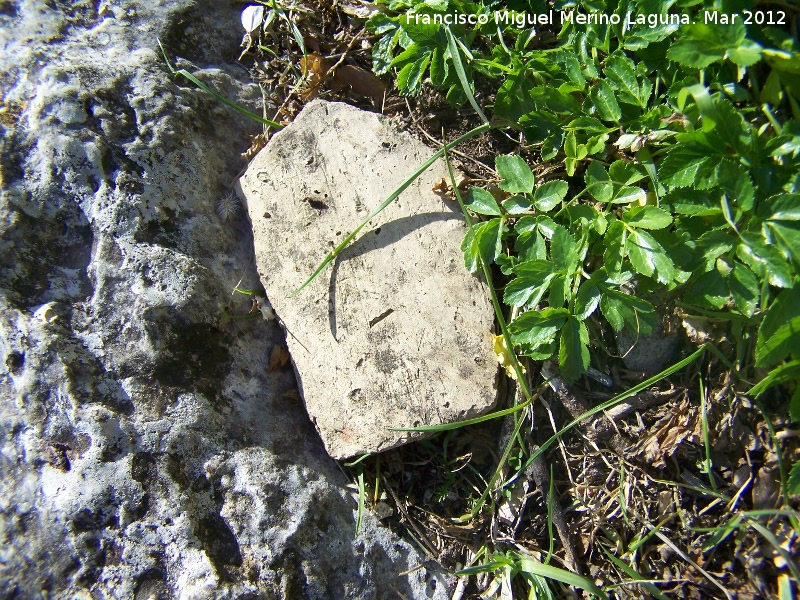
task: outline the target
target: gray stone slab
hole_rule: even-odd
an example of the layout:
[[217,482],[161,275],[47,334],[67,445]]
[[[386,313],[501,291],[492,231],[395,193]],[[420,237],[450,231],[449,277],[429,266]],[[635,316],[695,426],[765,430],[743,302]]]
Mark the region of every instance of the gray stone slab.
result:
[[257,267],[272,305],[289,332],[287,340],[306,407],[331,456],[340,459],[363,453],[387,450],[420,435],[388,430],[392,428],[439,424],[479,416],[494,407],[497,364],[492,348],[493,313],[485,283],[465,270],[460,247],[466,227],[455,203],[444,201],[431,188],[448,173],[443,162],[436,163],[369,225],[335,262],[298,296],[288,297],[310,275],[331,248],[349,234],[363,219],[433,152],[407,133],[398,132],[385,118],[344,104],[319,101],[309,104],[289,127],[278,133],[253,161],[239,183],[253,224]]
[[198,89],[169,75],[156,41],[158,37],[178,64],[240,104],[260,113],[261,92],[230,59],[238,55],[241,3],[190,1],[51,2],[11,0],[0,9],[0,89],[11,108],[0,122],[0,552],[0,598],[101,599],[386,599],[398,597],[445,600],[451,577],[367,513],[358,536],[355,532],[357,502],[338,466],[327,455],[295,391],[292,369],[266,370],[271,351],[284,337],[275,321],[220,319],[220,312],[248,312],[250,299],[230,293],[236,285],[257,286],[249,221],[239,205],[223,200],[244,164],[241,154],[261,128]]

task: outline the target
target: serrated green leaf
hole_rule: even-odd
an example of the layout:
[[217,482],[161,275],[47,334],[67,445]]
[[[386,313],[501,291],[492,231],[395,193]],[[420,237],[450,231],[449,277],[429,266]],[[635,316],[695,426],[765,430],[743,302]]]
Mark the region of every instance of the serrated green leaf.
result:
[[635,163],[628,161],[617,160],[611,164],[608,171],[611,179],[617,184],[625,186],[635,183],[647,177],[640,166]]
[[677,274],[675,266],[663,247],[648,232],[639,230],[629,231],[625,247],[632,266],[640,274],[656,278],[660,283],[668,284],[672,282]]
[[[800,353],[800,317],[795,317],[778,329],[762,344],[757,345],[756,356],[756,366],[769,366],[778,362],[790,354],[795,355]],[[759,336],[759,343],[761,340],[761,336]]]
[[622,219],[628,226],[633,227],[651,230],[663,229],[669,226],[672,222],[672,217],[669,213],[662,209],[654,206],[637,206],[623,213]]
[[534,347],[552,342],[570,315],[568,310],[561,308],[547,308],[541,311],[528,311],[522,314],[509,324],[509,330],[514,344],[526,344]]
[[582,73],[580,62],[574,53],[570,52],[560,52],[554,57],[554,61],[558,64],[563,65],[564,70],[572,83],[582,88],[586,85],[586,81]]
[[612,88],[605,80],[602,80],[590,90],[589,96],[601,119],[617,123],[621,119],[622,113]]
[[641,108],[646,108],[650,93],[647,85],[640,86],[635,73],[635,66],[632,60],[623,54],[615,54],[607,59],[604,72],[608,79],[614,84],[618,91],[617,97],[619,101],[637,106]]
[[596,232],[601,235],[605,233],[608,223],[605,215],[589,204],[570,204],[565,209],[573,228],[578,227],[577,231],[584,231],[586,227],[590,227]]
[[711,64],[724,58],[729,49],[739,47],[744,41],[746,33],[745,26],[738,20],[731,24],[698,23],[684,27],[680,31],[678,38],[670,47],[667,52],[668,58],[685,66],[698,69],[704,69]]
[[577,159],[572,157],[567,157],[564,163],[566,172],[568,176],[572,177],[575,173],[577,166]]
[[600,285],[602,293],[600,304],[600,311],[615,331],[620,331],[627,326],[632,332],[649,333],[652,329],[650,322],[643,317],[654,312],[653,307],[647,302],[608,286]]
[[554,87],[541,85],[536,87],[531,91],[531,95],[538,109],[561,115],[571,115],[580,113],[580,106],[576,100],[569,94],[561,91]]
[[696,190],[683,188],[674,190],[664,197],[662,205],[669,210],[674,213],[691,216],[707,217],[721,215],[721,208],[719,202],[713,198],[707,193]]
[[535,361],[540,361],[549,360],[555,354],[556,348],[555,342],[551,342],[546,344],[542,344],[533,349],[524,348],[524,355]]
[[534,111],[536,105],[531,95],[534,85],[527,77],[528,71],[520,65],[519,70],[507,78],[498,90],[494,108],[496,116],[501,116],[513,122],[518,121],[521,116]]
[[479,254],[487,266],[493,263],[502,250],[501,241],[503,223],[500,217],[474,226],[467,233],[462,243],[462,250],[464,254],[465,265],[471,274],[479,269],[478,258]]
[[639,187],[629,186],[625,186],[618,189],[611,200],[612,204],[629,204],[635,202],[639,202],[645,199],[647,194],[645,190]]
[[[598,136],[593,136],[588,139],[585,145],[586,151],[586,155],[595,155],[604,151],[609,135],[606,133]],[[580,156],[580,150],[579,152],[579,158]]]
[[514,273],[518,276],[507,283],[504,294],[504,301],[508,306],[519,307],[527,304],[535,306],[539,303],[549,287],[555,275],[553,262],[545,260],[532,260],[521,263],[514,268]]
[[725,98],[720,95],[714,101],[718,121],[716,124],[715,133],[720,136],[723,140],[729,144],[741,154],[747,154],[749,142],[752,127],[747,121],[743,113]]
[[580,131],[591,134],[604,134],[614,130],[602,124],[599,120],[592,117],[579,117],[569,122],[564,128],[567,131]]
[[515,195],[503,201],[502,204],[503,209],[510,215],[517,215],[522,214],[531,210],[532,206],[531,202],[524,197],[523,196]]
[[718,230],[713,230],[702,235],[697,241],[697,248],[704,262],[703,271],[707,271],[713,268],[718,258],[731,251],[735,244],[735,240],[728,231]]
[[564,144],[564,149],[565,153],[568,158],[577,158],[577,143],[576,138],[574,132],[570,132],[566,137]]
[[535,217],[538,229],[546,239],[551,240],[554,235],[556,230],[560,227],[552,218],[547,215],[538,215]]
[[538,227],[538,219],[534,216],[529,215],[521,217],[517,220],[514,226],[515,233],[518,235],[522,235],[528,233],[536,231]]
[[369,18],[365,24],[366,29],[371,32],[379,35],[395,30],[399,27],[396,22],[388,17],[385,13],[377,12]]
[[728,58],[738,65],[745,67],[750,66],[761,60],[762,47],[758,43],[748,40],[746,40],[737,46],[729,49],[726,54]]
[[741,242],[737,247],[737,256],[755,272],[761,279],[767,278],[770,284],[777,287],[787,288],[792,286],[792,271],[784,256],[773,246],[765,244],[762,236],[749,233],[744,233],[740,235]]
[[797,354],[800,350],[800,289],[788,289],[782,291],[769,308],[759,328],[755,354],[757,366],[767,367],[776,364],[791,354]]
[[465,266],[470,273],[475,273],[479,267],[478,257],[480,252],[477,241],[477,235],[478,227],[469,228],[462,241],[461,248],[463,253]]
[[762,230],[767,238],[789,256],[793,259],[795,263],[800,263],[800,223],[796,222],[773,220],[771,219],[764,222],[762,226]]
[[737,308],[748,317],[752,317],[758,304],[760,294],[759,283],[755,275],[748,267],[741,263],[735,262],[730,276],[728,280],[728,285]]
[[573,382],[589,368],[589,353],[588,349],[589,337],[585,325],[574,317],[571,314],[561,329],[559,352],[559,364],[562,377],[569,383]]
[[544,238],[538,230],[534,229],[533,231],[528,231],[519,235],[515,242],[515,251],[518,253],[520,261],[524,262],[532,260],[545,260],[547,257],[547,250]]
[[694,184],[702,189],[706,189],[716,183],[715,169],[724,156],[718,154],[725,144],[718,137],[707,134],[695,134],[683,134],[676,136],[678,143],[669,152],[659,166],[658,173],[660,181],[671,188],[687,187]]
[[605,267],[610,274],[615,274],[620,272],[625,254],[625,249],[627,238],[627,230],[621,221],[614,221],[607,227],[604,239],[605,250],[603,255]]
[[578,267],[578,244],[572,235],[566,228],[559,226],[554,233],[551,242],[551,257],[557,271],[559,271],[569,276],[573,275]]
[[568,183],[560,180],[554,180],[545,183],[537,187],[534,196],[534,204],[539,211],[548,212],[554,208],[564,200],[568,191]]
[[729,302],[730,294],[726,281],[715,268],[698,277],[691,289],[690,296],[694,298],[696,302],[703,303],[717,309],[721,309]]
[[484,261],[487,266],[493,264],[496,257],[502,253],[502,242],[503,218],[496,218],[483,223],[478,234],[478,243],[482,250],[481,255]]
[[567,299],[568,289],[568,284],[565,276],[561,273],[557,273],[553,279],[550,286],[547,302],[550,307],[563,307]]
[[759,212],[765,215],[765,219],[780,221],[800,221],[800,194],[794,193],[789,194],[782,194],[770,197],[764,203],[763,209],[760,208]]
[[541,151],[541,157],[543,161],[548,161],[554,158],[563,144],[564,136],[563,131],[557,131],[546,137],[542,144]]
[[431,22],[426,24],[423,19],[416,19],[413,15],[407,14],[399,17],[400,24],[405,32],[415,43],[432,47],[438,46],[443,47],[447,44],[444,28],[442,25]]
[[[398,46],[399,34],[396,24],[390,22],[391,26],[390,33],[383,35],[373,47],[372,56],[372,63],[374,72],[378,75],[382,75],[388,72],[391,67],[393,58],[392,56],[394,49]],[[376,33],[383,33],[379,31]]]
[[446,50],[441,47],[436,47],[433,51],[430,67],[430,72],[431,82],[435,87],[440,88],[444,86],[445,81],[448,77],[449,69],[446,57]]
[[597,161],[591,161],[587,168],[584,177],[588,192],[596,201],[604,203],[610,201],[613,196],[613,185],[609,176],[602,164]]
[[751,211],[755,200],[755,189],[752,182],[748,170],[742,168],[742,165],[731,160],[723,159],[718,168],[718,175],[719,185],[725,193],[728,199],[732,201],[735,207],[740,211]]
[[580,286],[576,297],[575,316],[580,320],[585,320],[596,310],[600,302],[601,296],[601,292],[593,280],[586,280]]
[[399,66],[414,62],[422,58],[430,49],[412,42],[412,43],[393,59],[392,66]]
[[502,179],[498,186],[505,191],[512,194],[527,194],[532,192],[535,184],[534,176],[530,168],[522,158],[516,155],[498,155],[495,160],[495,166],[498,173]]
[[465,206],[475,213],[484,215],[495,216],[501,216],[500,208],[491,193],[481,188],[472,187],[470,191],[467,195],[464,201]]
[[397,84],[398,88],[403,95],[417,95],[420,91],[425,72],[431,59],[432,53],[427,51],[421,58],[404,66],[399,72],[397,78]]

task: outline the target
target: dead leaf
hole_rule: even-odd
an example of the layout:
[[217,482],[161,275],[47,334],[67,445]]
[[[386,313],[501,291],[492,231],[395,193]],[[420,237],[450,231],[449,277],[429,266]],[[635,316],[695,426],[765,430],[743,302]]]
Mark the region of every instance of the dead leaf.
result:
[[[453,190],[448,179],[442,178],[440,182],[436,183],[432,188],[433,192],[446,200],[454,201],[455,197]],[[456,181],[458,189],[462,196],[466,195],[469,186],[474,180],[467,176],[460,173],[457,177]]]
[[651,433],[640,443],[634,447],[633,454],[641,456],[645,461],[658,468],[666,467],[665,459],[676,454],[684,442],[698,444],[702,441],[701,432],[701,421],[698,407],[691,405],[688,399],[684,398],[680,405],[676,407],[657,422],[650,428]]
[[690,122],[687,116],[681,113],[677,112],[673,112],[670,116],[660,119],[665,123],[669,124],[674,123],[679,123],[684,129],[688,129]]
[[340,7],[345,14],[361,19],[369,19],[374,13],[379,12],[379,8],[375,4],[365,2],[362,0],[340,0]]
[[[493,349],[497,357],[499,364],[503,367],[510,378],[516,381],[517,379],[517,374],[515,369],[511,353],[506,344],[504,336],[493,336]],[[523,375],[525,372],[525,368],[520,365]]]
[[432,191],[438,195],[443,196],[448,196],[450,187],[446,178],[442,178],[440,182],[436,183],[432,188]]
[[359,67],[351,65],[341,65],[334,73],[335,88],[346,85],[350,86],[353,91],[363,96],[371,98],[376,106],[382,106],[387,89],[387,85],[375,75],[368,71]]
[[241,156],[249,162],[267,143],[267,139],[266,134],[262,133],[255,136],[251,136],[251,145]]
[[709,329],[708,320],[702,317],[690,316],[686,315],[682,320],[682,325],[689,340],[695,343],[704,343],[710,340],[711,336],[708,331]]
[[314,51],[300,59],[300,65],[302,72],[306,75],[307,87],[301,94],[302,100],[307,102],[315,98],[319,95],[319,89],[329,75],[329,71],[332,64],[330,60],[326,59]]
[[267,372],[270,373],[277,369],[285,366],[289,362],[290,355],[287,349],[283,346],[277,343],[272,350],[267,369]]

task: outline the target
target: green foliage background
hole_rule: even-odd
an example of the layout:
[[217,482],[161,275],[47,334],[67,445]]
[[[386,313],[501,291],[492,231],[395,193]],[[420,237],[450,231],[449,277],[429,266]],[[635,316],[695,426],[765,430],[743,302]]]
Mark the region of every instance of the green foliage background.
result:
[[[463,240],[465,265],[477,271],[479,256],[509,277],[502,299],[517,315],[508,325],[518,352],[537,360],[555,358],[566,381],[573,381],[590,367],[592,347],[599,344],[595,322],[644,334],[653,330],[658,315],[647,298],[666,298],[693,314],[727,320],[735,345],[734,370],[755,396],[778,384],[792,396],[786,407],[794,421],[800,421],[800,208],[800,45],[791,33],[799,8],[745,1],[595,0],[556,2],[465,2],[461,0],[388,0],[366,25],[380,38],[373,48],[373,68],[379,75],[394,70],[402,94],[418,94],[426,77],[456,107],[474,101],[476,80],[496,91],[488,111],[492,124],[518,129],[539,160],[558,166],[555,178],[538,179],[521,156],[497,156],[500,194],[473,187],[465,201],[469,210],[483,219]],[[621,23],[522,28],[493,20],[494,11],[510,9],[533,14],[564,11],[585,14],[619,15]],[[423,22],[445,15],[487,15],[484,25],[449,25]],[[626,25],[627,14],[661,16],[661,24]],[[800,466],[796,465],[789,480],[792,493],[800,493]]]

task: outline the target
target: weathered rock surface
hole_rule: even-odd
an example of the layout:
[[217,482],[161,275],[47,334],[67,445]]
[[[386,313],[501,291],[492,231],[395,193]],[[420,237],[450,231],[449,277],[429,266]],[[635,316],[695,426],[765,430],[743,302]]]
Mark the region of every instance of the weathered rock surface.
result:
[[112,2],[98,14],[98,2],[1,1],[0,6],[0,89],[7,109],[1,114],[0,279],[0,598],[332,598],[386,598],[398,591],[409,598],[446,598],[446,583],[434,569],[417,567],[425,560],[413,548],[367,517],[363,531],[353,540],[355,503],[336,464],[327,456],[296,394],[292,372],[265,369],[271,349],[284,338],[274,322],[220,320],[221,311],[247,312],[248,302],[230,296],[235,284],[256,287],[252,240],[246,215],[233,204],[218,214],[217,204],[243,165],[239,155],[259,128],[192,87],[178,88],[166,71],[155,40],[158,35],[170,53],[193,61],[179,64],[255,111],[261,96],[242,70],[227,63],[238,54],[240,4],[216,2]]
[[495,404],[497,364],[492,351],[491,332],[494,316],[485,284],[464,269],[460,245],[466,229],[456,206],[441,199],[431,188],[448,174],[443,162],[435,164],[369,224],[360,237],[344,250],[329,268],[297,297],[289,297],[325,257],[332,242],[339,243],[385,198],[427,159],[431,151],[410,135],[396,131],[384,117],[343,104],[318,100],[308,105],[289,127],[275,135],[249,166],[240,183],[253,224],[257,266],[271,303],[289,332],[287,339],[306,406],[331,456],[339,458],[388,449],[409,440],[412,435],[387,429],[438,424],[474,417],[487,412]]
[[626,329],[617,334],[617,340],[618,350],[626,367],[631,370],[652,373],[656,373],[665,369],[676,361],[681,343],[680,339],[676,334],[667,335],[663,333],[663,328],[659,322],[654,332],[649,334],[637,334]]

